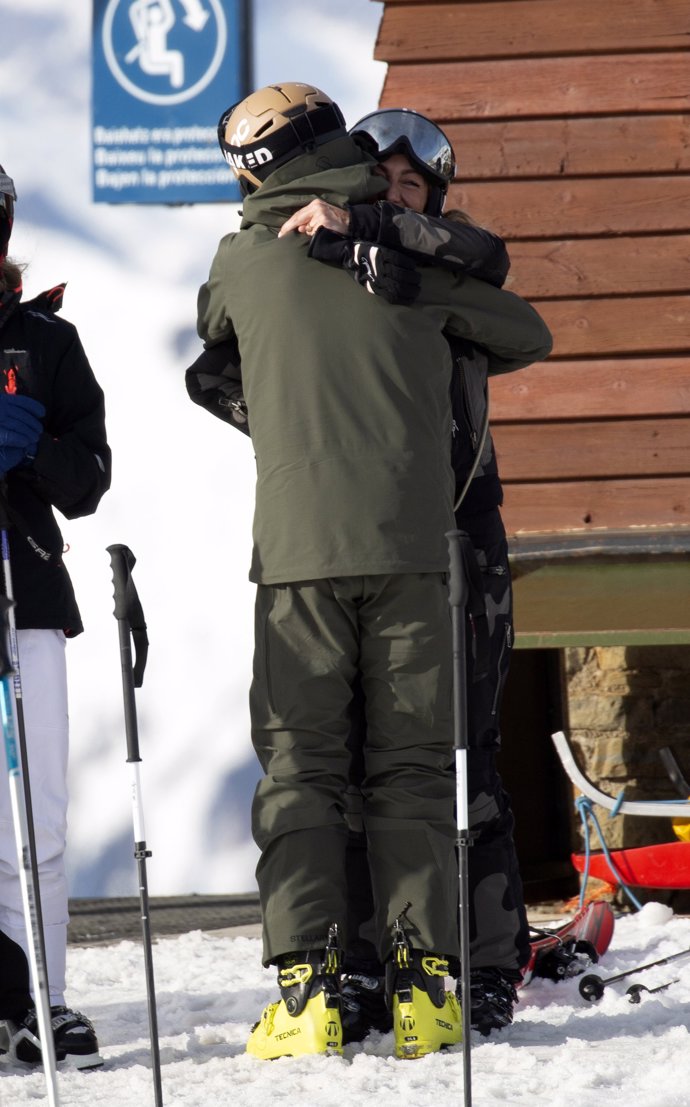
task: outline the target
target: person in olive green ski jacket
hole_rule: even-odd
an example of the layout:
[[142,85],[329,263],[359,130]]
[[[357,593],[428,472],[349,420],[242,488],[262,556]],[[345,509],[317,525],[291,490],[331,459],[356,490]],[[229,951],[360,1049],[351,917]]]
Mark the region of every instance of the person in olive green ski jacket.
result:
[[447,563],[444,534],[452,523],[453,477],[449,461],[451,359],[442,329],[488,348],[490,373],[519,368],[547,356],[551,345],[548,330],[536,312],[518,296],[469,277],[431,268],[423,270],[420,294],[413,307],[392,306],[377,296],[366,297],[340,270],[315,265],[307,256],[308,242],[299,234],[278,240],[277,231],[288,213],[316,193],[335,203],[362,200],[381,185],[349,138],[328,145],[335,168],[315,173],[317,158],[305,155],[271,175],[271,183],[245,200],[242,231],[223,238],[199,298],[199,336],[210,347],[236,334],[241,353],[244,393],[252,418],[252,436],[258,463],[251,580],[263,584],[358,573],[446,571]]
[[[385,963],[404,940],[427,1006],[441,1016],[438,1028],[411,1045],[395,1034],[398,1056],[418,1056],[459,1040],[457,1002],[436,987],[458,945],[452,733],[452,661],[445,533],[454,527],[449,393],[452,364],[444,329],[486,347],[493,373],[519,368],[549,354],[550,333],[536,312],[520,298],[474,279],[431,268],[422,271],[419,295],[411,308],[363,294],[344,271],[312,262],[305,235],[276,235],[285,218],[316,196],[338,206],[374,199],[386,184],[373,174],[374,163],[337,127],[323,135],[324,96],[315,101],[294,85],[264,89],[237,106],[223,121],[229,159],[248,189],[240,232],[223,238],[198,301],[198,331],[207,348],[236,341],[258,469],[250,577],[257,585],[254,672],[250,698],[253,743],[265,774],[255,790],[252,831],[262,853],[257,872],[263,914],[264,962],[278,964],[282,1000],[265,1011],[247,1048],[263,1058],[297,1051],[291,1017],[307,1017],[313,1005],[332,1006],[329,950],[343,941],[346,916],[344,795],[348,785],[350,716],[353,683],[359,673],[366,703],[367,728],[363,812],[369,846],[378,952]],[[339,1051],[338,1032],[319,1034],[310,1023],[301,1052]],[[294,959],[311,967],[312,984],[294,996]],[[272,89],[294,97],[288,112],[268,95]]]

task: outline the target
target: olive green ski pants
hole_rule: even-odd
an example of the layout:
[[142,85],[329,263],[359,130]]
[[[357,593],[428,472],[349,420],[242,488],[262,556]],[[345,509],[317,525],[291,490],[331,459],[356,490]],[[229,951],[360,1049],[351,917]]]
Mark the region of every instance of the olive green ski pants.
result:
[[367,721],[362,796],[374,900],[374,928],[379,955],[383,961],[391,954],[393,920],[404,911],[407,936],[415,948],[458,957],[458,875],[456,853],[454,760],[452,736],[452,656],[450,611],[445,573],[332,578],[257,588],[254,669],[250,698],[253,744],[264,772],[253,799],[253,835],[262,852],[257,871],[263,918],[265,965],[274,962],[281,954],[324,947],[330,924],[337,922],[343,946],[347,919],[345,857],[347,834],[344,811],[351,756],[348,748],[354,679],[360,673]]

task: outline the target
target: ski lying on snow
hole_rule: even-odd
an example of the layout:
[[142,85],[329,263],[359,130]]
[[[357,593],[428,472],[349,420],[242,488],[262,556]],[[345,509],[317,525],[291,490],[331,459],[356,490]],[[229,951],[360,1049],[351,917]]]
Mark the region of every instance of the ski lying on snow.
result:
[[532,929],[537,936],[530,942],[531,950],[530,958],[523,970],[523,978],[519,987],[524,987],[535,977],[544,977],[556,980],[566,979],[584,972],[609,948],[614,928],[614,913],[608,902],[599,901],[586,905],[569,921],[555,929]]

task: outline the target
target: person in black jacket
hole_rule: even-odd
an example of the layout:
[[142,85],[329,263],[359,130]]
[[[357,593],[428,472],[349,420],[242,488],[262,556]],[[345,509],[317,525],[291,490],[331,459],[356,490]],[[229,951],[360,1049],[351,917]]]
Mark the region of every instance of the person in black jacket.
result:
[[[52,1022],[57,1058],[85,1068],[101,1064],[96,1033],[88,1018],[64,1005],[68,904],[64,859],[66,830],[68,727],[65,640],[80,633],[83,628],[71,581],[62,558],[63,542],[52,508],[71,519],[93,513],[110,483],[110,452],[106,438],[103,393],[94,376],[74,325],[57,318],[65,285],[59,285],[28,302],[22,302],[22,269],[7,257],[16,196],[12,180],[0,166],[0,492],[9,542],[10,577],[15,605],[18,653],[45,940]],[[34,1064],[42,1060],[35,1007],[31,996],[27,956],[29,939],[22,909],[18,858],[10,805],[7,772],[0,774],[0,1047],[13,1061]]]

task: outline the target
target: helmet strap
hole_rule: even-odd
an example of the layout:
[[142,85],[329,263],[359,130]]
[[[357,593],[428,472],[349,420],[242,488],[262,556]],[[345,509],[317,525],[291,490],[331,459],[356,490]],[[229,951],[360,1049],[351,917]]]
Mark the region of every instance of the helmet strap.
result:
[[219,125],[219,142],[225,158],[231,166],[250,170],[255,177],[262,180],[279,167],[303,153],[309,152],[329,140],[346,134],[344,120],[339,110],[333,105],[323,105],[317,109],[288,119],[285,126],[265,139],[260,138],[240,146],[233,146],[227,143],[224,136]]
[[436,217],[441,216],[443,208],[446,194],[444,189],[439,186],[428,181],[429,189],[429,193],[424,213]]

